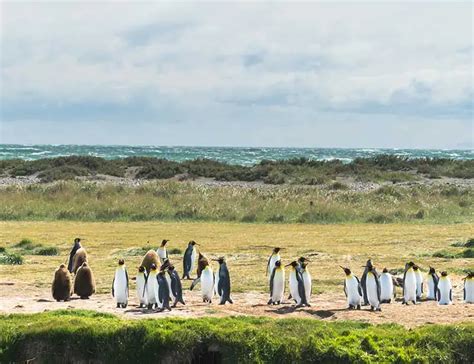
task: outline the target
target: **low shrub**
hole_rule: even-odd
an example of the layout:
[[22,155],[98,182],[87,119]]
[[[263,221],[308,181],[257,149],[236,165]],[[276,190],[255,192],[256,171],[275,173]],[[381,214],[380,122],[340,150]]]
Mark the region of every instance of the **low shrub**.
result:
[[0,264],[3,265],[19,265],[23,264],[23,257],[19,254],[5,250],[2,252],[0,252]]
[[182,250],[178,248],[170,248],[172,249],[168,249],[168,254],[172,254],[170,255],[177,254],[182,254]]
[[33,255],[48,256],[55,256],[59,255],[59,249],[55,247],[45,247],[41,246],[34,249],[32,252]]

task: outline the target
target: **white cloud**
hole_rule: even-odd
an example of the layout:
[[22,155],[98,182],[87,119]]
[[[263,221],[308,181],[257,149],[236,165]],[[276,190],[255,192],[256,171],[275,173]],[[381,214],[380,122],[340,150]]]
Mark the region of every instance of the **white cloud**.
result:
[[[467,118],[472,117],[473,73],[472,10],[470,3],[362,3],[196,3],[192,4],[154,3],[12,3],[2,2],[2,56],[2,123],[15,129],[15,120],[58,120],[67,116],[68,106],[107,105],[107,120],[121,119],[123,110],[138,101],[148,112],[137,116],[147,123],[183,121],[192,125],[203,117],[213,125],[235,121],[231,115],[243,115],[257,127],[268,128],[269,120],[288,125],[313,123],[320,129],[331,120],[341,122],[338,114],[357,113],[368,120],[363,124],[358,117],[352,117],[354,125],[372,125],[376,118],[381,127],[366,129],[374,141],[381,140],[379,134],[394,116],[405,119],[399,122],[423,125],[431,118],[444,118],[444,124],[459,128],[448,136],[443,146],[456,144],[465,137]],[[104,113],[96,116],[91,112],[74,116],[84,122],[102,120]],[[431,143],[426,134],[416,140],[421,144]],[[403,145],[406,140],[395,134],[394,144]],[[221,144],[217,141],[203,139],[204,144]],[[322,112],[326,121],[312,117]],[[280,131],[272,129],[276,141],[284,137],[275,135]],[[236,144],[245,144],[244,140],[236,139]],[[26,103],[28,113],[21,111]]]

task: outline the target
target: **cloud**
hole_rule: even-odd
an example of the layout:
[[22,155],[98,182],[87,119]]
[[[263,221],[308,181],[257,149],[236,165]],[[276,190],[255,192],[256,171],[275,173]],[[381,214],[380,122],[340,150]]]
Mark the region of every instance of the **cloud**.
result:
[[[454,146],[465,142],[466,131],[472,135],[472,115],[473,83],[472,11],[469,3],[364,4],[342,3],[229,3],[225,4],[121,3],[19,3],[3,2],[2,6],[1,79],[3,140],[21,142],[16,130],[26,123],[31,126],[51,123],[104,125],[119,124],[164,127],[175,145],[185,138],[200,144],[220,145],[222,140],[235,145],[259,145],[254,135],[260,135],[262,145],[308,145],[307,131],[311,130],[325,135],[324,141],[340,146],[341,136],[337,133],[342,127],[361,131],[360,144],[411,145],[405,134],[392,131],[392,124],[409,125],[421,135],[415,138],[417,145]],[[451,130],[442,140],[421,131],[434,119],[442,128]],[[244,129],[252,125],[253,131],[234,133],[234,141],[213,130],[238,128],[238,124]],[[126,134],[137,143],[155,144],[156,135],[133,135],[133,128]],[[108,128],[103,142],[115,143],[120,129]],[[206,133],[193,133],[203,122],[210,130]],[[56,143],[67,137],[58,133]]]

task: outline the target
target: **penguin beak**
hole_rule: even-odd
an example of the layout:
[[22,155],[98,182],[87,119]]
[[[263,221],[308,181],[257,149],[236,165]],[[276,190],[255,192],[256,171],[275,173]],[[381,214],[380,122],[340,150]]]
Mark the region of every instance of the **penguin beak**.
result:
[[344,270],[345,270],[345,267],[339,265],[340,268]]
[[291,262],[290,264],[285,265],[285,267],[287,267],[291,266]]

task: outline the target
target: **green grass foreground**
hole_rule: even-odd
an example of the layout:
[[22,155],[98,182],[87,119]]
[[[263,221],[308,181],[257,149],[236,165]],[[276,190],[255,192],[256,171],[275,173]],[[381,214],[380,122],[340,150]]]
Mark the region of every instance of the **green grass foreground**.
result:
[[474,189],[451,186],[383,186],[373,191],[339,190],[309,186],[284,185],[271,187],[209,186],[190,182],[162,181],[148,182],[135,187],[110,184],[97,184],[93,182],[64,181],[51,184],[36,184],[28,186],[11,186],[0,189],[0,220],[64,220],[87,221],[150,221],[154,220],[175,221],[210,221],[284,223],[379,223],[406,222],[451,223],[474,221]]
[[325,363],[474,363],[474,323],[456,325],[429,325],[409,330],[397,325],[384,325],[374,326],[362,323],[345,322],[325,323],[307,319],[275,319],[243,317],[220,318],[125,320],[112,315],[86,311],[56,311],[42,314],[0,316],[0,363],[15,362],[36,358],[35,362],[105,362],[115,363],[138,362],[142,363],[173,362],[190,362],[195,359],[204,362],[245,363],[289,363],[302,362]]

